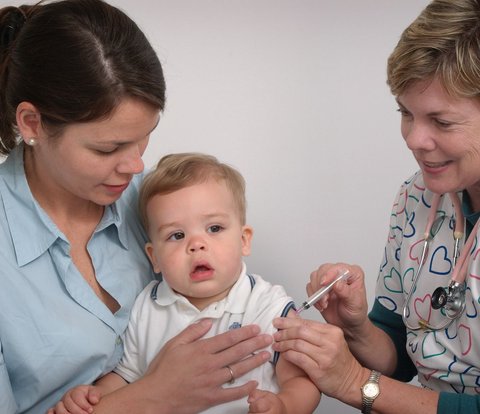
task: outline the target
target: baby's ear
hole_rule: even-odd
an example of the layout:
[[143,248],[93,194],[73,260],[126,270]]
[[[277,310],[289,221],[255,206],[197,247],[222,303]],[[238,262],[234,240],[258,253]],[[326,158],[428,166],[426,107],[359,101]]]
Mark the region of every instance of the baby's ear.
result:
[[245,225],[242,228],[242,256],[246,256],[250,255],[251,249],[251,243],[253,236],[253,229],[251,226]]
[[161,271],[160,266],[155,257],[153,244],[151,242],[147,242],[145,246],[145,250],[148,257],[152,265],[153,269],[156,274],[161,273]]

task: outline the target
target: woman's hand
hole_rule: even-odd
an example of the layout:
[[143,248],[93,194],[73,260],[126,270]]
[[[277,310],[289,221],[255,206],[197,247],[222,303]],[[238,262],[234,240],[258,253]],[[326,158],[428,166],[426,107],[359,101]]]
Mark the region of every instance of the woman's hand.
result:
[[367,321],[368,306],[366,296],[366,291],[364,283],[364,274],[362,270],[359,266],[340,263],[334,264],[328,263],[320,266],[318,269],[311,273],[310,281],[307,285],[307,295],[309,296],[319,289],[332,281],[344,270],[348,270],[350,274],[345,281],[340,281],[333,286],[332,290],[314,305],[322,314],[325,320],[332,324],[342,328],[355,330],[360,329]]
[[279,331],[274,334],[275,343],[273,345],[274,350],[282,353],[282,357],[304,370],[320,391],[330,396],[348,403],[358,405],[361,386],[368,377],[368,370],[364,369],[351,353],[345,340],[341,329],[329,324],[298,318],[277,318],[272,322]]
[[152,362],[144,378],[152,380],[152,384],[162,384],[162,393],[172,405],[172,412],[179,413],[189,413],[198,412],[215,405],[245,397],[253,391],[257,385],[256,381],[251,381],[239,387],[223,388],[223,384],[228,383],[231,379],[231,374],[226,365],[230,366],[235,378],[239,377],[266,362],[270,357],[270,353],[261,350],[272,343],[273,339],[268,335],[260,335],[259,326],[247,326],[210,338],[200,339],[211,327],[211,320],[203,320],[198,323],[190,326],[167,343]]

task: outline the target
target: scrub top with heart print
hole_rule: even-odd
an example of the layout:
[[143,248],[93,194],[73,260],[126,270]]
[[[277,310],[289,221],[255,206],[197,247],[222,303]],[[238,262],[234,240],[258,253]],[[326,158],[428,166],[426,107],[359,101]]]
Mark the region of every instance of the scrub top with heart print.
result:
[[[480,280],[480,249],[477,236],[469,256],[466,283],[466,308],[462,315],[447,327],[439,330],[413,330],[406,327],[406,349],[418,372],[418,382],[432,390],[472,394],[480,394],[480,326],[479,322]],[[418,172],[401,186],[391,213],[390,228],[377,282],[376,302],[401,317],[416,271],[419,266],[424,241],[424,234],[433,193],[425,188],[421,172]],[[447,287],[450,282],[454,244],[453,231],[455,216],[454,207],[448,195],[443,195],[437,211],[437,217],[444,216],[444,219],[428,248],[428,253],[407,309],[408,326],[416,327],[421,318],[434,327],[441,326],[445,320],[444,310],[434,310],[431,306],[432,293],[438,286]],[[464,239],[459,247],[463,247]]]

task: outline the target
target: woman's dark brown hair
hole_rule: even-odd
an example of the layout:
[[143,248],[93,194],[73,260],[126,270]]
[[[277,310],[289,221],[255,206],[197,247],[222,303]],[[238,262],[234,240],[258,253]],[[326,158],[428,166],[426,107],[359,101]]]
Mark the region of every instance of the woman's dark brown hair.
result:
[[31,103],[41,112],[43,125],[53,135],[60,133],[65,126],[71,123],[87,122],[107,117],[125,97],[137,98],[161,110],[165,104],[165,85],[162,68],[157,55],[139,27],[122,11],[100,0],[64,0],[27,6],[0,8],[0,154],[8,154],[18,142],[15,110],[23,100]]

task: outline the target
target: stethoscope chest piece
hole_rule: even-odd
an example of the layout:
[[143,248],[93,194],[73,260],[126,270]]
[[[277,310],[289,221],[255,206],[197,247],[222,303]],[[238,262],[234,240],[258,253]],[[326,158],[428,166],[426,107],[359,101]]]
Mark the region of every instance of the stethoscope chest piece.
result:
[[439,287],[432,293],[431,304],[432,308],[437,310],[443,308],[447,317],[450,319],[454,319],[458,317],[463,313],[465,306],[465,290],[464,283],[461,284],[457,282],[452,281],[448,287],[449,288]]
[[432,294],[431,303],[432,308],[436,310],[443,308],[446,305],[448,296],[447,289],[446,289],[442,287],[438,287]]

